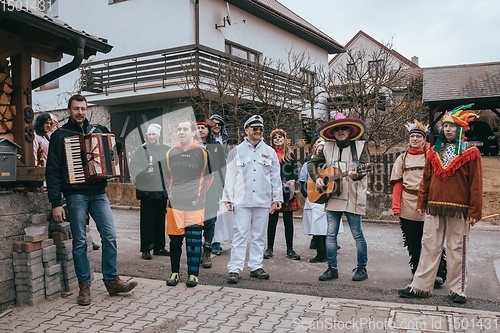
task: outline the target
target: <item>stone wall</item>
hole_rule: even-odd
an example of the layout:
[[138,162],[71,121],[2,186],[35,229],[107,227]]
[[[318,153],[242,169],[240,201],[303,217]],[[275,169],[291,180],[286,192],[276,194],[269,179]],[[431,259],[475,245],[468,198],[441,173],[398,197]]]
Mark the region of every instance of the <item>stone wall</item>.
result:
[[[46,193],[35,192],[17,193],[0,193],[0,294],[0,311],[16,301],[16,293],[14,281],[14,273],[12,260],[13,242],[21,240],[24,233],[24,228],[32,224],[33,220],[36,222],[44,222],[42,220],[47,220],[51,213],[51,207]],[[47,217],[40,219],[41,214]]]
[[135,193],[135,188],[132,183],[109,182],[106,191],[111,205],[139,207],[140,203],[136,198]]

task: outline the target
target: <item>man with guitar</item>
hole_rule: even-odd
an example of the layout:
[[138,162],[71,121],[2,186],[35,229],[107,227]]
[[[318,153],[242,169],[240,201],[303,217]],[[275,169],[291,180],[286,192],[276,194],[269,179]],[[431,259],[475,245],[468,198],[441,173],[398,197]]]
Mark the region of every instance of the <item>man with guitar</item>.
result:
[[365,141],[358,140],[365,133],[365,123],[361,119],[353,118],[347,118],[341,113],[337,113],[334,119],[321,126],[318,130],[319,135],[327,141],[322,151],[311,159],[307,167],[309,175],[314,185],[308,187],[308,200],[325,203],[327,214],[327,225],[326,248],[328,264],[328,269],[319,277],[319,281],[326,281],[338,278],[337,251],[337,237],[342,215],[346,215],[349,226],[356,242],[357,256],[357,266],[352,280],[361,281],[368,278],[366,269],[367,259],[367,247],[362,228],[362,220],[361,216],[365,214],[366,202],[367,180],[361,170],[361,166],[368,161],[368,154],[365,148]]

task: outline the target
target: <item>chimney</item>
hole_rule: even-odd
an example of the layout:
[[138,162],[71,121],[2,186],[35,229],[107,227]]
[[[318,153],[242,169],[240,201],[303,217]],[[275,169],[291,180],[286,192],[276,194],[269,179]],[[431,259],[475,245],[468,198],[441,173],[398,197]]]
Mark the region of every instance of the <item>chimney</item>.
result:
[[419,58],[417,56],[414,56],[411,58],[411,62],[418,66],[419,64]]

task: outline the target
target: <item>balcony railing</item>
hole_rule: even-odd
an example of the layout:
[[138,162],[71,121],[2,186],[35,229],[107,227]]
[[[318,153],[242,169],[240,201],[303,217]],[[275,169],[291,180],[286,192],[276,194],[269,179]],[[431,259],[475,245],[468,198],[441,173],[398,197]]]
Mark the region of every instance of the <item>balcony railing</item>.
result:
[[[288,99],[292,105],[303,101],[305,84],[303,78],[252,62],[203,46],[190,45],[181,47],[159,50],[93,62],[88,62],[81,67],[83,86],[83,91],[102,93],[109,95],[115,92],[136,91],[143,89],[173,86],[178,86],[182,89],[187,90],[197,87],[204,90],[221,92],[230,95],[237,90],[242,96],[255,100],[261,100],[279,97]],[[219,91],[224,88],[228,91]]]

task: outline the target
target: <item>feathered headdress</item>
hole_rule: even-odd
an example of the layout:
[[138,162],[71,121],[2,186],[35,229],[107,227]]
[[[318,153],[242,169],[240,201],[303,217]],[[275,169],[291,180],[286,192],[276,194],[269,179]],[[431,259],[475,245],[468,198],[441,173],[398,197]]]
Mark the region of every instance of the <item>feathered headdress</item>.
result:
[[428,124],[424,124],[415,119],[413,122],[408,122],[405,126],[408,130],[410,134],[417,133],[421,135],[425,138],[430,132],[429,126]]
[[466,129],[464,130],[469,130],[469,122],[480,117],[472,110],[467,110],[475,104],[473,103],[465,105],[459,106],[448,112],[445,112],[442,119],[442,123],[450,122],[455,124],[460,127]]
[[[442,120],[443,124],[448,123],[454,123],[457,127],[455,148],[455,152],[457,155],[461,154],[466,147],[465,137],[464,135],[466,130],[469,130],[469,123],[473,120],[480,117],[473,111],[469,109],[475,104],[473,103],[465,105],[459,106],[448,112],[448,111],[443,115]],[[434,151],[440,151],[444,143],[443,144],[444,135],[442,130],[438,137],[434,146]]]

